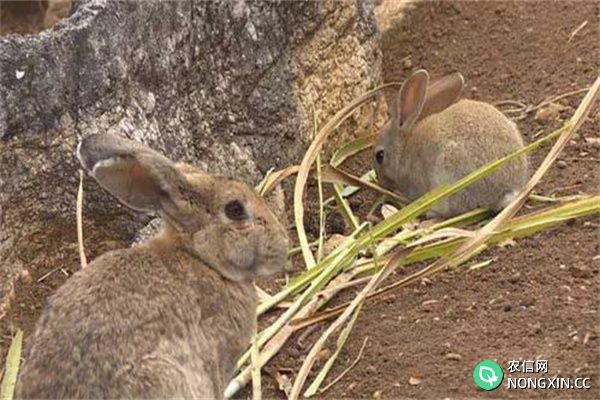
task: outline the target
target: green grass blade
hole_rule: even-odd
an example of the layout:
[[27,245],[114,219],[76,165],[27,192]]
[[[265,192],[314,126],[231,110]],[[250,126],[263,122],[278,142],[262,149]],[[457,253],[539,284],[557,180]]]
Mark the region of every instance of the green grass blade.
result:
[[330,164],[335,167],[340,166],[344,161],[350,157],[363,151],[369,148],[374,144],[377,139],[378,134],[371,134],[373,135],[363,136],[345,144],[336,151],[332,156],[330,160]]
[[[325,231],[325,221],[323,193],[322,171],[321,160],[321,154],[319,153],[316,158],[316,163],[317,185],[318,189],[319,211],[319,232],[317,252],[317,262],[321,261],[323,255],[323,251]],[[313,123],[314,137],[316,137],[318,129],[317,122],[317,117],[316,113],[313,107]]]
[[308,246],[308,240],[304,225],[304,212],[303,197],[310,169],[322,147],[330,134],[340,126],[345,120],[351,116],[354,111],[368,102],[386,88],[395,87],[399,87],[399,83],[388,83],[380,86],[360,96],[335,114],[319,131],[315,138],[307,150],[299,167],[294,190],[294,216],[297,234],[307,268],[311,268],[317,263]]
[[341,189],[340,185],[334,184],[333,187],[334,193],[334,197],[338,205],[339,210],[346,221],[352,228],[354,230],[356,230],[360,224],[358,220],[352,211],[346,199],[342,196]]
[[[351,236],[341,245],[341,249],[326,257],[321,264],[325,266],[323,269],[314,268],[314,275],[309,279],[303,281],[299,280],[289,285],[271,298],[271,300],[260,305],[257,310],[257,315],[261,314],[294,292],[294,288],[309,286],[276,321],[264,330],[259,333],[258,345],[261,349],[267,341],[277,333],[314,294],[320,290],[355,258],[356,254],[351,253],[352,246],[351,245],[355,239]],[[245,364],[251,355],[249,349],[238,361],[238,368]],[[356,232],[360,232],[367,226],[364,223]]]
[[20,363],[22,349],[23,331],[18,329],[14,337],[13,338],[6,358],[5,371],[0,388],[0,398],[3,400],[12,400],[17,379]]
[[359,305],[354,312],[350,320],[342,330],[338,338],[335,351],[326,362],[304,394],[304,397],[310,397],[316,394],[330,370],[347,340],[350,334],[363,305]]

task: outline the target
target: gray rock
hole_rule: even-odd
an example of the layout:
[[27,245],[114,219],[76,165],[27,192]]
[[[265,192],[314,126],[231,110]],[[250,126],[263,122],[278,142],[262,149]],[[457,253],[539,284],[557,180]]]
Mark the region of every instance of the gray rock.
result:
[[[350,100],[379,83],[380,54],[371,1],[363,0],[342,3],[335,1],[280,2],[228,1],[132,1],[82,0],[75,3],[69,17],[37,35],[0,37],[0,298],[5,298],[13,278],[26,267],[36,279],[40,271],[61,265],[70,270],[78,269],[75,221],[75,199],[79,173],[73,150],[80,138],[93,133],[112,132],[145,142],[176,160],[189,161],[211,172],[234,176],[254,184],[265,170],[299,161],[311,137],[311,120],[313,104],[321,124]],[[84,224],[85,246],[90,260],[106,247],[103,242],[128,244],[151,217],[127,210],[105,193],[90,179],[85,179]],[[344,125],[336,136],[341,140],[365,130],[364,117],[375,113],[367,108]]]

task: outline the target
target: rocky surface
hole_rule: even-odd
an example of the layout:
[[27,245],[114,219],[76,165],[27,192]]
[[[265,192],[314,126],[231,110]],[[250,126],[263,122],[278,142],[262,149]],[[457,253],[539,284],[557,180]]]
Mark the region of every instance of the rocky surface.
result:
[[[82,0],[74,3],[69,17],[37,35],[9,35],[0,38],[0,298],[5,298],[15,276],[26,267],[35,280],[49,271],[62,268],[67,272],[78,269],[74,211],[78,175],[74,149],[80,137],[99,132],[112,132],[138,139],[168,154],[171,158],[195,163],[208,171],[234,176],[253,184],[268,169],[299,161],[311,137],[311,121],[313,107],[321,123],[357,95],[379,84],[380,53],[371,0],[303,2],[190,1],[114,2],[103,0]],[[150,217],[126,210],[89,180],[85,180],[84,229],[88,259],[107,249],[127,245]],[[338,141],[370,128],[375,105],[368,107],[341,128]]]

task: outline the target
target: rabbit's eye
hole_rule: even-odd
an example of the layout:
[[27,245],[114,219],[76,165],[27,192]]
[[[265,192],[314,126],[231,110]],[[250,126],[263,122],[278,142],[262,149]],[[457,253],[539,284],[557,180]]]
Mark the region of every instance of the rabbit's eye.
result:
[[382,149],[377,151],[376,150],[375,157],[376,161],[378,164],[382,164],[384,160],[384,150]]
[[241,221],[247,219],[247,214],[244,206],[239,200],[234,200],[227,203],[224,208],[225,214],[230,220],[237,221]]

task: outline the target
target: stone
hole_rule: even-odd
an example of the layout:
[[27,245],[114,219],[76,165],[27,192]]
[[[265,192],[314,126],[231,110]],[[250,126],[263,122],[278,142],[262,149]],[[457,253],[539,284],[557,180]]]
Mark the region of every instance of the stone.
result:
[[[360,94],[380,84],[380,60],[379,37],[370,0],[339,3],[333,0],[297,2],[205,1],[137,1],[75,0],[68,16],[58,21],[52,28],[31,36],[11,35],[0,37],[0,299],[5,298],[15,277],[22,269],[29,268],[35,280],[39,266],[60,266],[72,271],[79,269],[76,241],[75,208],[79,166],[74,154],[79,139],[94,133],[115,133],[144,142],[175,160],[190,162],[211,173],[227,175],[255,184],[267,170],[299,162],[312,137],[312,108],[319,110],[318,121],[320,125]],[[84,180],[83,226],[87,255],[97,255],[98,244],[111,240],[127,247],[151,217],[122,207],[90,178]],[[362,117],[342,125],[329,146],[364,133]],[[359,115],[369,116],[370,103]],[[0,318],[5,303],[0,300]]]
[[460,354],[454,353],[448,353],[445,355],[445,359],[454,361],[458,361],[462,360],[462,356]]
[[539,121],[546,122],[556,120],[560,117],[560,112],[569,108],[558,103],[551,102],[538,109],[535,114],[534,119]]
[[415,386],[421,384],[422,380],[418,378],[412,377],[410,377],[409,380],[409,384],[413,386]]

